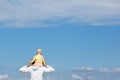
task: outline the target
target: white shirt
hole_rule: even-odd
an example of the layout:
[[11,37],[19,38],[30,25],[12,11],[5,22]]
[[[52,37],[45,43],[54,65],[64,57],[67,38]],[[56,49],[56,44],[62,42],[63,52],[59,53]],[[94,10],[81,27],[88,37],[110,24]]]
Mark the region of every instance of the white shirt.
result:
[[29,80],[43,80],[43,73],[46,72],[51,72],[55,71],[55,69],[48,65],[46,67],[42,67],[30,66],[31,67],[24,66],[19,69],[20,72],[29,72],[31,75],[31,79]]

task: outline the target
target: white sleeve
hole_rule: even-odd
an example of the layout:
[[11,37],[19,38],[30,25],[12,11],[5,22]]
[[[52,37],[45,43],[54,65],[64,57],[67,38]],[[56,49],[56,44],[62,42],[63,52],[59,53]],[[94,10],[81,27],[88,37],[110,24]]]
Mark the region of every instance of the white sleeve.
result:
[[46,72],[52,72],[56,70],[52,67],[48,65],[47,65],[44,70]]
[[29,67],[25,66],[22,67],[18,70],[21,72],[29,72]]

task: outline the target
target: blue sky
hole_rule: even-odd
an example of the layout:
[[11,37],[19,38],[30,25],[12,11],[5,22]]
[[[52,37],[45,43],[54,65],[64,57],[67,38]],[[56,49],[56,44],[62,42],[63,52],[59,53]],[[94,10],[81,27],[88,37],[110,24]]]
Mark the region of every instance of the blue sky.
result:
[[[88,1],[90,0],[75,0],[77,1],[71,0],[72,1],[66,0],[62,0],[58,1],[54,0],[50,1],[51,0],[42,1],[44,0],[23,0],[25,1],[17,0],[18,1],[12,0],[0,0],[0,56],[0,79],[13,80],[24,80],[25,76],[21,74],[17,71],[20,67],[25,65],[35,54],[37,48],[41,48],[43,51],[43,55],[47,63],[52,66],[56,69],[55,75],[62,75],[62,78],[57,77],[57,80],[64,80],[63,75],[68,77],[68,75],[71,80],[71,78],[81,80],[89,80],[92,78],[88,79],[84,78],[84,76],[81,77],[80,73],[74,73],[74,69],[79,71],[84,70],[92,69],[93,70],[97,69],[99,71],[103,67],[102,72],[107,71],[108,75],[112,72],[120,72],[120,63],[119,65],[120,57],[120,29],[120,8],[119,4],[120,4],[119,0],[104,0],[98,1],[94,0]],[[24,77],[20,79],[16,79],[19,77]],[[55,76],[54,78],[49,79],[56,80]],[[117,77],[114,79],[119,80],[119,78]],[[100,80],[94,76],[96,80]],[[120,74],[115,73],[118,75]]]
[[120,31],[120,27],[118,26],[104,27],[80,26],[82,27],[72,26],[67,26],[63,25],[66,27],[57,26],[59,27],[39,28],[1,28],[0,31],[0,39],[1,37],[0,44],[0,48],[1,48],[0,52],[1,56],[0,55],[1,62],[0,60],[2,72],[0,73],[6,74],[10,74],[15,75],[13,74],[15,73],[10,71],[14,71],[17,73],[18,68],[26,64],[35,54],[35,49],[39,48],[43,49],[43,54],[47,63],[52,66],[56,68],[58,74],[62,73],[62,72],[71,70],[74,68],[83,66],[90,67],[98,68],[102,68],[106,67],[112,69],[112,68],[116,68],[120,66],[119,62],[120,58],[119,59],[120,53],[120,36],[119,38]]

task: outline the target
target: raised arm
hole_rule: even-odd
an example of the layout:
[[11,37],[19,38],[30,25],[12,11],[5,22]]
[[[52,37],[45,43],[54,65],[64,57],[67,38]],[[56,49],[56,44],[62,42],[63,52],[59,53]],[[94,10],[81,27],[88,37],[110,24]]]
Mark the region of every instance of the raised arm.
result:
[[44,70],[46,72],[54,72],[56,70],[54,68],[48,65],[47,65]]
[[46,62],[45,61],[43,55],[42,58],[42,62],[43,66],[47,66]]
[[35,61],[36,57],[35,55],[32,60],[29,62],[33,63]]
[[33,59],[32,57],[32,59],[27,65],[27,67],[31,66],[34,62],[36,58],[36,57],[35,55]]
[[20,68],[19,71],[22,72],[29,72],[29,68],[26,66],[24,66]]

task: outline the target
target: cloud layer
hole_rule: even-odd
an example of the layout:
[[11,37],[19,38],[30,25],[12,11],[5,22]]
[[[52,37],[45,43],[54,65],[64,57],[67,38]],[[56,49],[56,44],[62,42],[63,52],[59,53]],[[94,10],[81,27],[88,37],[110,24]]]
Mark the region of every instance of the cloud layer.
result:
[[39,27],[43,27],[52,26],[63,23],[83,24],[92,25],[120,25],[120,1],[118,0],[80,0],[42,0],[0,0],[0,26],[7,27],[32,27],[34,26]]
[[8,79],[8,75],[6,74],[0,74],[0,80],[7,80]]
[[[58,73],[57,73],[50,75],[51,74],[44,75],[44,79],[47,80],[120,80],[120,67],[111,69],[107,68],[102,68],[98,69],[91,67],[79,67],[72,69],[71,73],[70,71],[68,72],[64,72],[63,70],[64,74],[63,75]],[[0,74],[0,80],[29,80],[30,78],[30,76],[23,74],[21,76],[17,77],[15,77],[19,74],[14,75],[14,77],[11,76],[7,74]]]
[[96,69],[91,67],[78,67],[79,68],[75,68],[73,71],[72,76],[73,80],[120,80],[120,68],[109,69],[109,68]]

